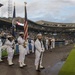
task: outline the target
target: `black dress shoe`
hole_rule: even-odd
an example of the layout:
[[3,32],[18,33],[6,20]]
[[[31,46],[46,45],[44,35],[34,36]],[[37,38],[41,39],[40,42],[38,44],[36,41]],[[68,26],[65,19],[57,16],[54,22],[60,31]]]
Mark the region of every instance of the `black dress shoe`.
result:
[[3,60],[0,60],[0,62],[3,62]]
[[13,63],[8,66],[13,66],[14,64]]
[[10,65],[8,66],[12,66],[14,65]]
[[22,69],[25,67],[20,67]]
[[40,72],[42,72],[38,69],[35,71]]
[[51,50],[50,52],[52,52]]
[[40,69],[45,69],[45,67],[41,67]]
[[27,67],[27,65],[23,65],[23,67]]

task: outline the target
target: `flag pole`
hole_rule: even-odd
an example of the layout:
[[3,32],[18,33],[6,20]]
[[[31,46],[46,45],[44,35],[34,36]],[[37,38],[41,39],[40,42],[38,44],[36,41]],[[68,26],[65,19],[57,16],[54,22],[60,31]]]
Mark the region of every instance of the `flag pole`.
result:
[[27,5],[27,2],[24,2],[25,6]]
[[15,3],[14,1],[14,5],[15,7]]
[[24,40],[25,38],[24,47],[28,46],[27,45],[27,39],[25,37],[25,24],[27,20],[26,8],[26,6],[27,2],[24,2],[25,6],[25,16],[24,27]]
[[27,2],[24,2],[25,6],[25,18],[27,18],[27,13],[26,8]]

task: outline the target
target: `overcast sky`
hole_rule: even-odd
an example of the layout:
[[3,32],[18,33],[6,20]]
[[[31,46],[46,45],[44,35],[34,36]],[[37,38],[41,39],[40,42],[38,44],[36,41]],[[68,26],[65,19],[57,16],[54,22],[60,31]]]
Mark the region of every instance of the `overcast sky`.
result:
[[[13,5],[15,1],[16,7],[16,16],[24,17],[24,2],[26,1],[27,2],[27,6],[28,18],[29,19],[33,21],[44,20],[52,22],[65,22],[63,23],[67,22],[71,23],[75,23],[75,0],[12,0],[12,5]],[[4,4],[4,5],[0,10],[1,11],[0,16],[4,17],[8,17],[8,0],[0,0],[0,2]]]

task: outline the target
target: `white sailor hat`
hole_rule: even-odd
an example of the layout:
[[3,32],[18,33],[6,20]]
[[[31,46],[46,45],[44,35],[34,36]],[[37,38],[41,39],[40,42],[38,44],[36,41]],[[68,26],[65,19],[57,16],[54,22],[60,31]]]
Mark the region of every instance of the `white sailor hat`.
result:
[[36,37],[41,36],[43,35],[40,33],[36,35],[38,36]]
[[20,32],[19,34],[24,34],[24,32]]
[[14,36],[8,35],[7,38],[10,38]]

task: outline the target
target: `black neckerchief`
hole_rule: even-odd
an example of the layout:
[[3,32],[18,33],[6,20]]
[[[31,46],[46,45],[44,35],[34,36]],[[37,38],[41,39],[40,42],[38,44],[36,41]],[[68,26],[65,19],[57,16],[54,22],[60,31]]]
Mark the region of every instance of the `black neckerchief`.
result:
[[42,40],[38,39],[41,44],[41,48],[42,46]]

